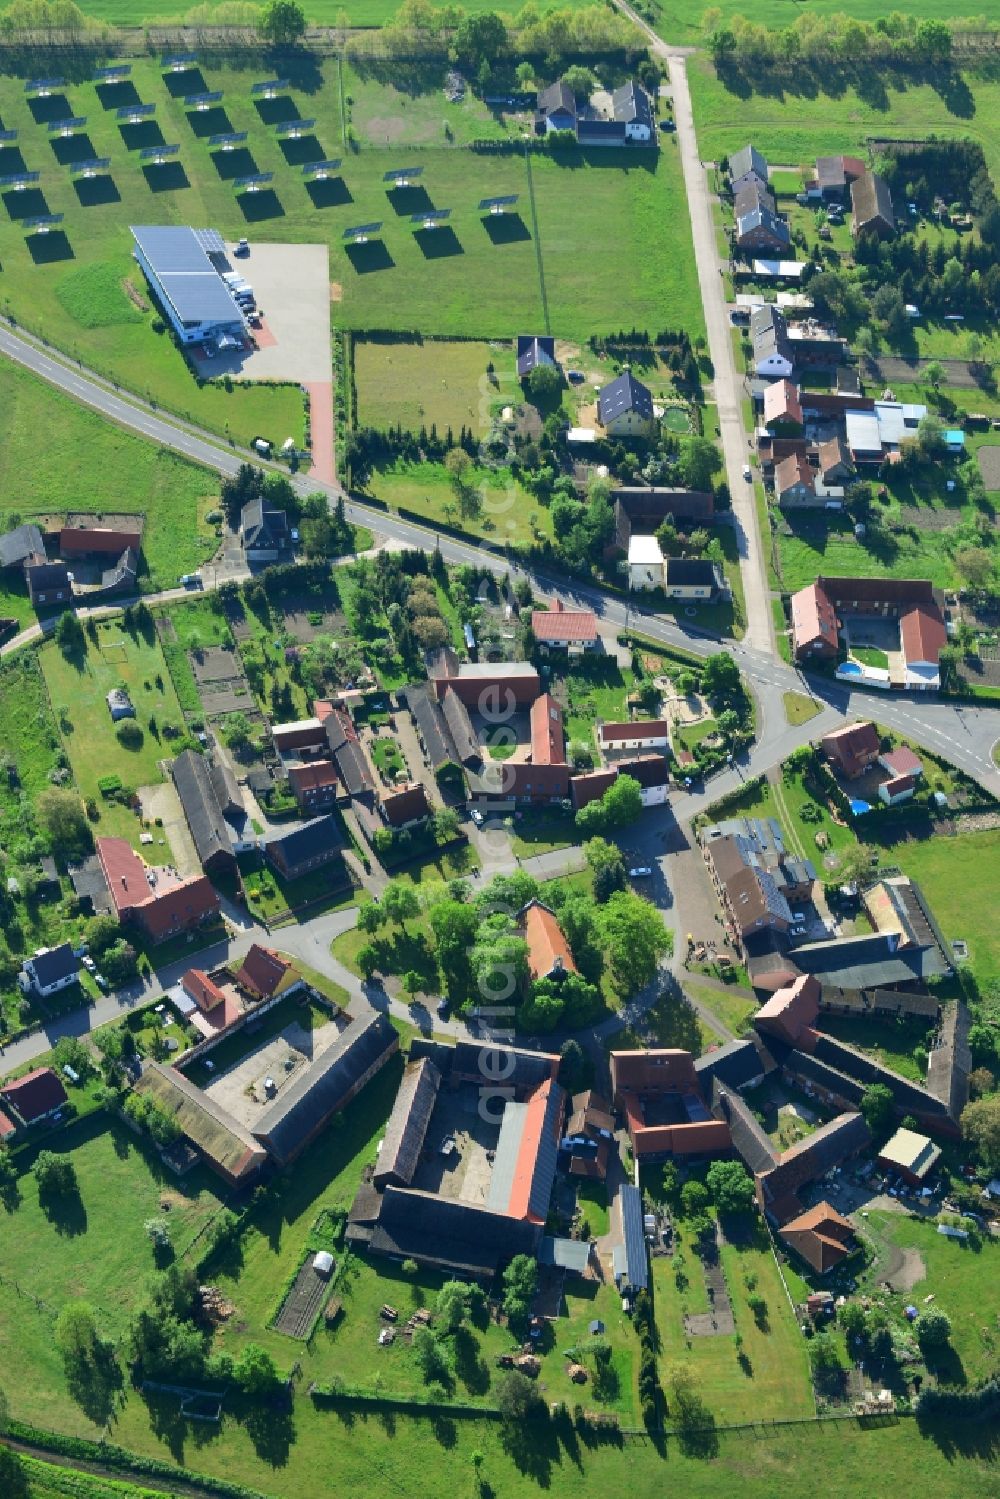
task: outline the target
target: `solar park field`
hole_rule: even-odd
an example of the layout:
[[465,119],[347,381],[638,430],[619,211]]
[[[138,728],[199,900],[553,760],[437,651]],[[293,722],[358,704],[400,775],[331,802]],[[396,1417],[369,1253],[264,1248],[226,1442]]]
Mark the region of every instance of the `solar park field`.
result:
[[[439,88],[402,104],[396,90],[348,76],[343,98],[357,101],[356,148],[346,148],[339,63],[304,57],[288,89],[275,98],[253,97],[252,84],[270,76],[265,62],[164,73],[158,59],[135,60],[126,79],[101,85],[86,75],[42,96],[26,93],[23,77],[0,76],[0,128],[18,136],[0,144],[0,177],[38,171],[40,178],[20,191],[0,184],[0,301],[5,311],[90,365],[217,429],[245,439],[258,430],[294,430],[295,389],[198,390],[169,338],[153,334],[144,281],[131,256],[130,223],[180,223],[268,241],[325,242],[330,246],[332,316],[337,325],[497,338],[545,328],[573,339],[630,326],[701,328],[701,318],[681,175],[672,141],[659,153],[573,152],[564,159],[482,154],[445,141],[443,123],[434,146],[425,143],[436,103],[443,121],[449,108]],[[467,100],[455,139],[507,133],[477,102]],[[493,195],[518,196],[503,219],[481,215],[478,202]],[[412,224],[413,213],[450,208],[448,225],[428,232]],[[310,180],[302,164],[343,157],[342,171],[323,180]],[[108,157],[111,170],[92,177],[73,176],[72,162]],[[385,172],[416,165],[423,169],[408,188],[386,186]],[[344,230],[378,221],[383,228],[365,244],[344,243]],[[25,233],[23,218],[62,214],[47,233]],[[184,107],[186,96],[219,91],[223,97],[200,111]],[[153,103],[156,111],[136,122],[117,118],[120,108]],[[315,122],[292,138],[280,138],[274,127],[297,118]],[[228,152],[210,144],[211,136],[240,132],[247,137]],[[256,193],[237,192],[237,179],[273,173]],[[71,135],[52,134],[47,125],[66,118],[86,119]],[[176,144],[180,149],[160,163],[141,152]],[[386,146],[385,118],[398,121]]]

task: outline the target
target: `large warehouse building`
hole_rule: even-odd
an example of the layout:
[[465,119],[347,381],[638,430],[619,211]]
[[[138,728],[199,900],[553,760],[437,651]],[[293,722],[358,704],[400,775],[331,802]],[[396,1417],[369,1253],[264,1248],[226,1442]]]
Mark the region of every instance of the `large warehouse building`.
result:
[[221,273],[229,268],[224,241],[215,230],[175,226],[131,226],[135,245],[134,256],[143,270],[164,314],[183,343],[188,344],[230,338],[242,340],[245,333],[244,318]]

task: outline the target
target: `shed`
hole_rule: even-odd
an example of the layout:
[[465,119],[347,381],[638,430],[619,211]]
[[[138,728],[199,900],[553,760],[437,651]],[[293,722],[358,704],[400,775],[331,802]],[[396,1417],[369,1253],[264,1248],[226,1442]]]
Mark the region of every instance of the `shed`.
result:
[[313,1268],[320,1276],[327,1277],[333,1272],[335,1262],[333,1255],[328,1251],[324,1250],[316,1253],[312,1262]]

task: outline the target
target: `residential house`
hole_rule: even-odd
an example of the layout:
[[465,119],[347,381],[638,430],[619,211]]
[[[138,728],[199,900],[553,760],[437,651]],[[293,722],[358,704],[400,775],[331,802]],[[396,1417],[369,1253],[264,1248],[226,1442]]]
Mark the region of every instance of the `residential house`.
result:
[[907,746],[899,746],[878,755],[878,763],[891,777],[910,776],[917,780],[924,773],[921,759]]
[[342,859],[343,844],[336,818],[328,814],[313,819],[265,843],[264,848],[265,857],[277,874],[287,881],[300,879],[306,875]]
[[24,524],[0,536],[0,569],[21,568],[31,559],[44,558],[45,553],[43,533],[36,524]]
[[793,594],[790,601],[793,647],[796,660],[823,658],[831,659],[837,657],[839,650],[839,636],[836,612],[825,592],[818,584],[811,584]]
[[867,169],[864,162],[857,158],[842,155],[819,157],[816,163],[815,186],[817,194],[825,201],[843,203],[847,199],[849,187],[859,178],[864,176]]
[[627,555],[633,535],[646,536],[653,535],[664,521],[669,519],[682,529],[711,525],[714,520],[714,498],[711,493],[664,487],[634,487],[613,488],[611,498],[615,512],[615,528],[614,545]]
[[791,242],[790,230],[786,221],[762,204],[744,213],[736,219],[735,234],[736,245],[742,252],[773,251],[778,254],[789,249]]
[[35,1068],[21,1077],[0,1087],[0,1101],[17,1126],[27,1127],[42,1122],[58,1112],[67,1102],[67,1095],[61,1080],[54,1070],[48,1067]]
[[637,751],[644,753],[659,749],[665,752],[669,750],[669,724],[664,720],[639,720],[632,722],[603,722],[598,727],[598,745],[603,754],[618,754],[628,751]]
[[223,763],[212,763],[202,754],[188,748],[175,758],[170,767],[172,778],[200,861],[206,872],[215,875],[234,875],[237,868],[236,854],[256,847],[256,839],[234,776]]
[[525,380],[534,368],[549,367],[558,370],[559,368],[555,353],[555,338],[547,335],[518,335],[516,342],[516,366],[518,379]]
[[663,588],[665,561],[659,541],[655,535],[632,535],[629,541],[626,564],[629,590],[645,591]]
[[788,379],[781,379],[767,386],[763,398],[763,419],[765,427],[774,435],[793,436],[800,434],[804,427],[804,418],[797,387]]
[[776,465],[774,475],[774,491],[778,504],[783,508],[791,508],[814,505],[816,501],[816,473],[803,456],[795,455],[784,459]]
[[170,868],[147,866],[126,840],[114,837],[99,837],[94,844],[115,913],[123,924],[135,923],[154,944],[194,929],[217,916],[220,908],[219,896],[206,876],[181,878]]
[[439,701],[443,699],[448,688],[452,688],[463,703],[469,708],[492,714],[511,708],[525,708],[535,701],[541,690],[541,680],[537,671],[529,662],[482,661],[458,664],[446,674],[432,677],[432,687]]
[[564,80],[560,79],[538,91],[535,118],[535,134],[547,134],[559,131],[571,131],[576,135],[578,123],[578,114],[574,92]]
[[240,523],[240,536],[247,562],[273,562],[281,559],[288,554],[290,545],[288,518],[284,509],[268,506],[263,499],[256,499],[247,503],[242,509]]
[[817,450],[818,456],[818,473],[824,484],[831,485],[849,481],[854,476],[854,469],[849,452],[843,439],[838,435],[820,443]]
[[627,370],[599,391],[597,405],[599,422],[610,435],[620,437],[647,437],[653,434],[655,424],[651,391]]
[[307,816],[330,809],[337,802],[340,785],[332,760],[324,758],[288,765],[287,770],[288,783],[300,812]]
[[883,1169],[897,1173],[910,1187],[921,1188],[939,1161],[942,1151],[929,1138],[901,1126],[879,1152],[878,1160]]
[[624,138],[627,143],[648,144],[655,139],[655,125],[650,99],[645,90],[636,80],[632,79],[615,89],[612,95],[612,111],[615,122],[624,127]]
[[866,772],[878,760],[880,752],[880,742],[877,730],[873,723],[865,721],[851,723],[824,736],[820,742],[822,749],[833,767],[847,780],[855,779]]
[[303,980],[291,961],[272,949],[255,942],[248,950],[240,966],[233,975],[235,984],[255,1001],[269,1000],[281,995],[295,992],[303,986]]
[[600,798],[609,787],[623,774],[638,782],[642,806],[663,805],[667,800],[670,781],[670,763],[665,755],[654,753],[639,753],[633,758],[616,759],[609,767],[574,775],[570,782],[570,793],[573,809],[577,810]]
[[557,979],[568,973],[577,972],[569,945],[554,912],[540,900],[532,899],[521,911],[518,918],[523,928],[528,950],[528,967],[532,981],[547,978]]
[[870,171],[866,172],[851,183],[852,233],[857,237],[861,235],[874,235],[880,238],[889,238],[896,234],[896,225],[891,194],[888,183],[881,175]]
[[396,788],[383,794],[381,801],[382,815],[389,826],[397,829],[410,828],[423,822],[431,812],[425,788],[421,782],[413,782]]
[[948,639],[938,594],[929,580],[883,578],[830,578],[822,576],[792,597],[793,642],[797,660],[819,653],[834,656],[838,648],[838,619],[848,614],[899,620],[901,663],[893,664],[890,687],[933,690],[940,686],[940,652]]
[[734,195],[733,208],[734,220],[738,223],[740,218],[751,212],[764,209],[773,215],[776,214],[776,204],[772,193],[755,178],[744,184]]
[[614,1150],[614,1118],[611,1106],[602,1095],[591,1089],[573,1096],[560,1147],[560,1163],[570,1176],[601,1181],[606,1179],[609,1158]]
[[135,1085],[136,1093],[149,1099],[173,1120],[184,1136],[199,1152],[209,1167],[232,1188],[243,1188],[255,1180],[267,1159],[265,1149],[220,1103],[175,1068],[155,1062],[148,1062]]
[[202,1013],[208,1014],[225,1004],[226,996],[224,992],[210,975],[202,969],[192,968],[183,975],[180,981],[183,990]]
[[78,982],[79,962],[69,941],[55,947],[40,949],[24,961],[18,977],[18,984],[25,994],[32,993],[41,998],[46,998]]
[[769,179],[768,163],[762,154],[754,148],[751,143],[729,157],[729,172],[731,189],[735,195],[742,187],[755,182],[766,189]]
[[728,596],[728,588],[721,565],[708,559],[669,557],[664,564],[663,586],[666,597],[692,601],[698,600],[709,601]]
[[271,734],[275,750],[281,756],[306,749],[317,749],[326,748],[327,738],[323,720],[315,716],[310,718],[282,724],[272,725]]
[[334,1043],[293,1076],[258,1118],[252,1134],[282,1168],[291,1163],[322,1130],[333,1116],[345,1107],[398,1050],[398,1036],[388,1016],[370,1008],[352,1020]]
[[774,992],[754,1015],[754,1027],[767,1038],[772,1037],[791,1046],[796,1044],[804,1028],[814,1024],[819,1014],[821,987],[815,975],[803,974],[790,985]]
[[824,1200],[792,1218],[779,1229],[779,1235],[785,1244],[797,1254],[819,1275],[825,1275],[856,1250],[857,1241],[852,1223]]
[[531,616],[531,629],[537,643],[545,649],[576,650],[593,650],[600,644],[600,638],[598,634],[596,616],[592,610],[567,610],[561,599],[556,599],[551,608],[544,610],[533,610]]
[[24,564],[24,574],[31,602],[36,608],[41,605],[48,607],[54,604],[69,602],[72,596],[72,586],[66,564],[60,561],[50,562],[42,554],[28,559]]
[[752,347],[752,370],[754,374],[765,377],[773,377],[785,380],[792,376],[795,368],[795,358],[788,335],[787,324],[783,314],[772,304],[766,304],[751,313],[750,335]]
[[349,797],[372,801],[375,791],[375,780],[365,752],[360,742],[353,720],[346,709],[334,708],[323,721],[327,744],[339,777]]
[[940,687],[940,654],[947,642],[947,631],[940,610],[937,606],[916,605],[902,614],[900,620],[901,643],[905,662],[907,686],[933,690]]

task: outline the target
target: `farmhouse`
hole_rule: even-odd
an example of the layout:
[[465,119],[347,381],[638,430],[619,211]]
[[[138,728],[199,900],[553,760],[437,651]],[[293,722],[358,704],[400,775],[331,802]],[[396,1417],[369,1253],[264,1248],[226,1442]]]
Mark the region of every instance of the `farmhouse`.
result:
[[32,957],[25,959],[18,977],[18,983],[24,994],[32,993],[45,999],[78,981],[79,963],[69,942],[65,942],[54,948],[39,949]]
[[200,1152],[208,1166],[233,1188],[241,1187],[254,1180],[267,1159],[265,1150],[237,1120],[177,1069],[150,1061],[135,1084],[135,1092],[150,1099],[172,1118],[188,1141]]
[[171,774],[201,863],[206,872],[215,875],[236,873],[236,854],[255,846],[255,840],[239,789],[231,771],[221,762],[210,763],[206,757],[190,749],[182,752],[171,764]]
[[762,203],[737,216],[735,233],[737,248],[746,252],[765,250],[777,253],[787,250],[791,243],[791,236],[787,221]]
[[820,742],[826,757],[846,780],[854,779],[866,772],[879,759],[880,747],[879,736],[874,724],[867,722],[856,722],[825,735]]
[[763,414],[764,424],[771,433],[778,435],[796,435],[802,431],[804,423],[803,412],[797,387],[789,380],[783,379],[766,386],[763,398]]
[[275,871],[286,880],[296,880],[341,858],[343,845],[336,819],[328,814],[313,819],[264,844],[265,857]]
[[714,517],[714,498],[711,493],[664,487],[635,487],[613,488],[611,498],[615,512],[615,526],[614,545],[627,554],[633,536],[652,536],[667,518],[684,528],[712,524]]
[[67,1095],[59,1076],[50,1068],[44,1067],[35,1069],[0,1088],[0,1100],[17,1125],[28,1127],[52,1116],[67,1102]]
[[515,707],[529,707],[541,692],[541,682],[537,670],[527,662],[483,662],[447,665],[439,676],[435,665],[432,669],[431,684],[439,702],[443,699],[448,688],[452,688],[463,703],[470,708],[494,714]]
[[34,606],[55,604],[70,601],[72,594],[71,583],[66,565],[60,561],[49,561],[42,554],[25,560],[24,574],[31,602]]
[[779,1230],[780,1238],[820,1275],[826,1274],[854,1251],[857,1242],[853,1225],[825,1200],[789,1220]]
[[578,115],[574,92],[564,80],[560,79],[545,88],[538,90],[535,119],[535,133],[546,134],[558,131],[571,131],[575,134],[577,129]]
[[460,763],[471,767],[479,764],[482,759],[482,751],[471,721],[468,708],[452,687],[448,686],[445,691],[441,704],[442,712]]
[[627,370],[623,374],[599,391],[597,406],[599,422],[611,436],[651,436],[655,425],[651,391]]
[[866,169],[864,162],[857,158],[841,155],[821,157],[817,159],[814,183],[815,192],[826,201],[845,202],[849,187],[856,180],[865,175]]
[[11,531],[0,536],[0,569],[22,567],[29,559],[44,557],[44,541],[42,533],[36,524],[24,524]]
[[852,231],[855,236],[872,234],[880,238],[888,238],[895,235],[896,226],[891,194],[887,181],[879,174],[866,170],[862,175],[851,182]]
[[320,759],[288,765],[287,770],[288,783],[301,813],[308,815],[328,809],[336,803],[340,785],[333,762],[329,759]]
[[280,560],[290,546],[290,540],[287,513],[282,509],[269,506],[260,498],[248,502],[242,509],[240,521],[240,535],[247,562],[272,562]]
[[375,786],[373,775],[352,719],[346,709],[334,708],[323,720],[326,741],[339,777],[350,797],[370,800],[374,796]]
[[62,527],[58,537],[59,554],[64,558],[99,556],[117,559],[128,550],[139,552],[142,538],[142,529],[104,526],[98,525],[75,524]]
[[797,660],[816,655],[835,656],[839,648],[839,625],[845,616],[853,615],[898,620],[901,647],[890,665],[889,686],[934,691],[940,686],[940,652],[948,640],[939,594],[928,581],[884,578],[828,578],[822,575],[814,583],[794,594],[791,601],[793,645]]
[[193,929],[217,915],[220,906],[219,897],[205,876],[181,878],[168,868],[148,868],[126,840],[113,837],[104,837],[96,839],[95,848],[116,914],[124,925],[134,921],[154,944]]
[[776,203],[773,194],[757,180],[753,179],[741,187],[734,195],[733,211],[736,222],[749,213],[764,209],[774,216],[776,212]]
[[666,720],[639,720],[626,723],[601,723],[598,728],[598,745],[602,752],[640,751],[645,752],[655,749],[667,750],[669,746],[669,725]]
[[431,810],[427,797],[426,790],[422,782],[413,782],[398,787],[385,793],[381,800],[381,811],[384,819],[389,826],[397,829],[413,827],[425,820]]
[[615,1122],[611,1106],[603,1096],[592,1089],[573,1096],[560,1147],[560,1166],[573,1176],[602,1181],[606,1179],[609,1158],[613,1150]]
[[611,1080],[615,1104],[624,1114],[635,1159],[656,1160],[672,1156],[711,1156],[727,1152],[731,1144],[730,1128],[724,1121],[714,1118],[706,1103],[692,1054],[676,1048],[612,1052],[610,1058]]
[[664,562],[663,585],[666,597],[690,601],[708,601],[728,596],[728,588],[721,565],[708,559],[670,557]]
[[551,608],[546,610],[534,610],[531,615],[531,630],[539,645],[547,649],[580,650],[592,650],[599,645],[596,617],[592,610],[567,610],[561,599],[557,599]]
[[426,684],[412,684],[401,689],[399,696],[411,713],[422,748],[432,771],[436,774],[448,765],[458,766],[461,762],[449,728],[444,718],[442,707]]
[[280,1165],[285,1166],[295,1159],[326,1125],[332,1116],[347,1105],[398,1049],[398,1036],[388,1017],[374,1010],[368,1010],[351,1021],[336,1042],[296,1075],[260,1117],[253,1131],[254,1136]]
[[755,183],[766,188],[769,180],[769,172],[767,160],[751,143],[729,157],[730,186],[734,194],[748,184]]
[[280,995],[293,992],[302,987],[303,981],[292,963],[277,952],[258,943],[254,943],[248,950],[240,966],[233,975],[236,985],[255,1001],[272,999]]
[[183,345],[225,339],[242,340],[246,332],[243,316],[221,273],[228,265],[224,241],[216,231],[178,226],[131,226],[135,247],[133,252],[161,309]]

